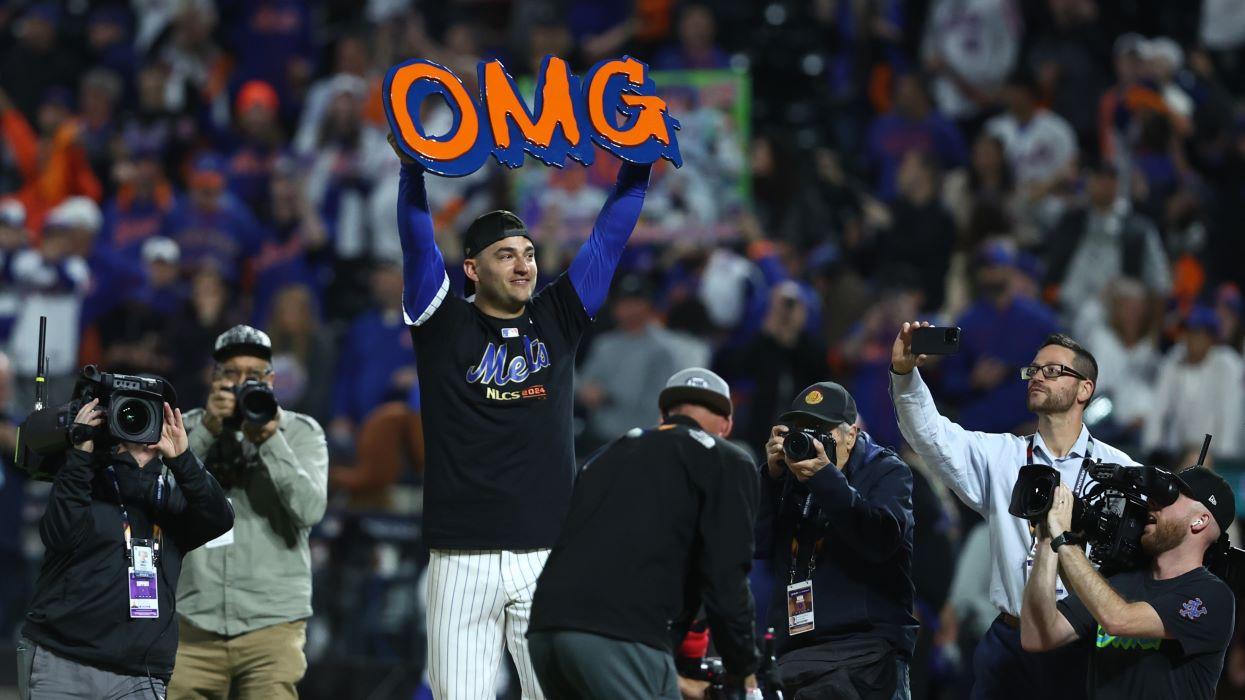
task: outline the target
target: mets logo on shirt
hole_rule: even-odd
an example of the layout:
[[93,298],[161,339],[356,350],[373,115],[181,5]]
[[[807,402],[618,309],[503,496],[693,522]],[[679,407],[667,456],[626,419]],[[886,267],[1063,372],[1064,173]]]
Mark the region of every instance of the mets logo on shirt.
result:
[[1184,602],[1178,614],[1190,620],[1195,620],[1208,612],[1200,597]]
[[510,357],[507,345],[489,342],[477,364],[469,368],[466,377],[468,383],[479,384],[485,387],[485,398],[497,401],[508,401],[522,399],[547,399],[546,387],[539,384],[521,387],[530,378],[551,365],[547,346],[541,341],[524,335],[522,339],[523,352]]

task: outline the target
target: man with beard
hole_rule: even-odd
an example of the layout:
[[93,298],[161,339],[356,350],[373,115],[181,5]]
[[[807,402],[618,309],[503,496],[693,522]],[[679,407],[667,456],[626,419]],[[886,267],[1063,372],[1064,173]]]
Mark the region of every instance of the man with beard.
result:
[[[1086,349],[1066,335],[1052,334],[1042,342],[1031,364],[1020,369],[1020,377],[1027,382],[1027,407],[1037,415],[1037,433],[1028,436],[970,431],[941,416],[917,368],[927,359],[911,352],[912,331],[929,323],[905,323],[893,344],[890,389],[902,436],[935,474],[968,505],[983,516],[989,529],[991,557],[990,598],[1000,613],[978,645],[973,661],[975,679],[971,697],[975,700],[999,698],[1018,700],[1058,697],[1065,700],[1085,697],[1086,650],[1081,645],[1070,645],[1057,652],[1039,655],[1025,652],[1021,647],[1019,618],[1024,588],[1033,562],[1034,544],[1027,522],[1008,513],[1011,492],[1020,466],[1036,462],[1059,470],[1063,483],[1075,483],[1084,459],[1129,465],[1137,464],[1124,453],[1091,437],[1081,417],[1093,394],[1098,373],[1097,362]],[[1065,597],[1067,590],[1057,578],[1053,589],[1058,597]]]
[[[1096,699],[1130,698],[1212,699],[1233,631],[1235,603],[1231,589],[1202,565],[1208,548],[1227,545],[1225,531],[1236,515],[1233,489],[1220,477],[1204,467],[1194,467],[1177,476],[1181,496],[1163,509],[1151,504],[1150,522],[1144,528],[1141,545],[1152,558],[1148,569],[1118,573],[1104,580],[1078,546],[1066,546],[1072,520],[1073,498],[1068,488],[1060,484],[1045,523],[1039,526],[1039,542],[1034,571],[1024,592],[1021,636],[1024,649],[1036,652],[1051,650],[1083,637],[1097,639],[1089,659],[1088,692]],[[1074,592],[1058,604],[1052,591],[1058,565]]]

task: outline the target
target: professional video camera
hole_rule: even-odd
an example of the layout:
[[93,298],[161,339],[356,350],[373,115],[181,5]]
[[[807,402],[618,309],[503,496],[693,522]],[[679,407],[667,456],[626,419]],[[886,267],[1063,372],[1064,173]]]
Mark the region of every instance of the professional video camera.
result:
[[[1142,533],[1148,522],[1151,502],[1160,508],[1173,504],[1180,495],[1180,482],[1173,473],[1156,466],[1127,466],[1084,460],[1074,491],[1083,495],[1074,497],[1071,531],[1078,535],[1078,540],[1089,545],[1088,557],[1100,566],[1103,575],[1142,567],[1148,558],[1141,546]],[[1013,489],[1009,513],[1036,524],[1043,520],[1051,507],[1056,489],[1060,482],[1060,473],[1047,465],[1031,464],[1021,468]],[[1207,554],[1206,566],[1237,592],[1245,582],[1245,550],[1230,546],[1226,533]],[[1196,466],[1202,466],[1212,437],[1207,434]],[[1087,476],[1095,483],[1083,492],[1082,487]]]
[[[162,379],[102,372],[92,364],[84,367],[75,385],[70,401],[59,406],[47,407],[46,363],[45,348],[46,318],[40,318],[39,356],[36,383],[35,409],[19,427],[16,452],[17,466],[37,479],[50,480],[64,462],[65,451],[71,446],[89,439],[105,446],[117,442],[152,444],[159,442],[163,428],[163,402],[176,403],[176,396],[172,386]],[[97,398],[105,416],[104,424],[96,428],[74,423],[82,406]]]

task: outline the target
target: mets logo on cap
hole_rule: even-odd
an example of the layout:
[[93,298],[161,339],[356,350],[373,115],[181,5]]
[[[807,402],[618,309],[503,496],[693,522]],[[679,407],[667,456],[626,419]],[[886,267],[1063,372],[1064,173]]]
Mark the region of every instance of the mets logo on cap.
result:
[[809,405],[816,405],[822,402],[824,398],[823,394],[818,390],[814,390],[809,392],[805,398],[805,403]]

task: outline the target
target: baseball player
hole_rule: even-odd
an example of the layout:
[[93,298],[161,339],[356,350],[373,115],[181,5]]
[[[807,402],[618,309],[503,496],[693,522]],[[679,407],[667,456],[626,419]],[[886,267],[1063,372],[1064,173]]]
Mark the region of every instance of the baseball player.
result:
[[477,292],[466,301],[452,294],[444,262],[435,242],[421,167],[399,150],[391,134],[390,140],[402,161],[399,185],[398,226],[403,252],[403,310],[416,347],[426,446],[424,529],[431,553],[428,575],[429,683],[436,699],[491,700],[504,646],[513,656],[525,698],[544,698],[531,666],[526,639],[533,589],[569,507],[575,461],[572,434],[574,356],[581,336],[604,301],[617,261],[639,217],[651,167],[624,163],[590,235],[564,275],[538,293],[533,242],[523,222],[511,212],[495,211],[478,217],[464,233],[464,273]]

